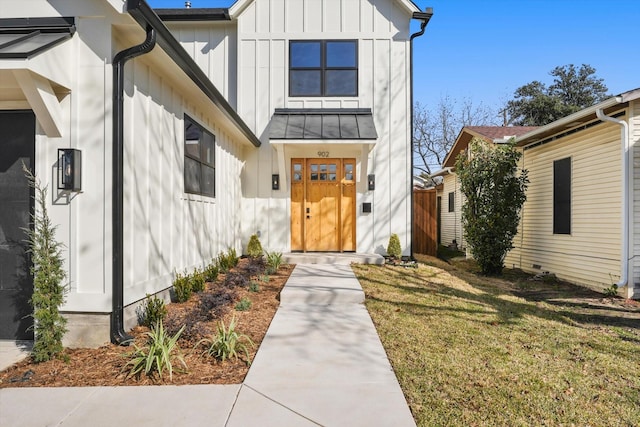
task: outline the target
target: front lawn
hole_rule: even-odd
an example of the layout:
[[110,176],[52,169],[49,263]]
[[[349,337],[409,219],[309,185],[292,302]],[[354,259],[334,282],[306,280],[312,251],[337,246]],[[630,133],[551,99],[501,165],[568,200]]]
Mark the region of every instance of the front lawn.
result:
[[638,303],[607,299],[596,293],[552,280],[532,281],[527,275],[510,272],[502,279],[482,277],[470,271],[472,265],[467,262],[448,264],[429,257],[429,265],[420,263],[418,269],[388,266],[354,265],[354,270],[366,294],[366,304],[418,425],[532,425],[631,426],[640,423],[640,310]]

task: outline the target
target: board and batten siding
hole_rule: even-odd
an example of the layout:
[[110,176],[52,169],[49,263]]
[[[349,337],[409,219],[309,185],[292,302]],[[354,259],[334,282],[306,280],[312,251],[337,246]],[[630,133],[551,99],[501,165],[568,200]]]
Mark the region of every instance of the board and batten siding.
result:
[[[506,267],[516,267],[532,273],[547,271],[567,281],[603,289],[618,281],[621,273],[621,203],[620,130],[616,124],[601,123],[592,127],[524,151],[523,167],[528,170],[530,183],[527,192],[527,200],[523,208],[520,232],[514,239],[515,249],[509,253],[505,261]],[[571,235],[553,234],[553,161],[571,157]]]
[[[125,304],[129,304],[170,286],[175,272],[191,271],[196,267],[202,267],[210,262],[212,258],[230,247],[240,249],[239,233],[240,183],[242,148],[208,112],[207,108],[192,103],[189,96],[170,77],[157,74],[154,67],[144,61],[142,57],[131,65],[125,81],[125,104],[126,118],[125,123],[124,216],[124,249]],[[184,193],[184,118],[186,114],[215,135],[215,198]]]
[[[374,150],[368,154],[368,171],[376,175],[376,191],[367,191],[363,183],[359,183],[356,204],[357,219],[356,230],[357,251],[384,253],[391,232],[399,235],[405,256],[409,254],[411,222],[410,190],[411,174],[410,167],[411,157],[410,137],[409,24],[411,15],[392,0],[302,0],[296,1],[274,0],[255,0],[238,16],[238,112],[264,143],[259,150],[246,153],[247,161],[243,175],[243,233],[246,237],[260,230],[262,243],[271,250],[290,251],[290,188],[272,192],[270,182],[271,174],[278,173],[276,152],[269,142],[268,125],[275,108],[372,108],[378,137]],[[358,39],[358,97],[288,97],[288,57],[289,41],[298,39],[326,40],[345,39]],[[320,141],[301,153],[300,148],[285,147],[285,160],[288,170],[291,157],[317,157],[318,150],[329,151],[329,157],[355,157],[357,162],[358,176],[363,160],[363,150],[357,145],[325,144]],[[361,214],[362,202],[373,202],[372,214]]]

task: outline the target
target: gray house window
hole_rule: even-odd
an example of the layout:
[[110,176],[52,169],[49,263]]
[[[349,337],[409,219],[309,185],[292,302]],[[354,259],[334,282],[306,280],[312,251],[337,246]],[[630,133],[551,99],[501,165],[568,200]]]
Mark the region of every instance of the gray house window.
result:
[[209,131],[189,117],[185,115],[184,120],[184,191],[187,193],[198,194],[211,197],[215,197],[215,136]]
[[553,182],[553,234],[571,234],[571,157],[554,161]]
[[455,210],[455,192],[450,192],[448,195],[448,212],[454,212]]
[[357,96],[358,78],[358,63],[357,40],[347,40],[323,41],[317,40],[304,40],[300,41],[290,41],[289,52],[289,96]]

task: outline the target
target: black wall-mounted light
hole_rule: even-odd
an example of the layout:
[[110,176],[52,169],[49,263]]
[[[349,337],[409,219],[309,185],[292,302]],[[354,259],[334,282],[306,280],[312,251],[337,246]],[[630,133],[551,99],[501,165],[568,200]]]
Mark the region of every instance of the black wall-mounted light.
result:
[[375,190],[375,174],[369,174],[368,177],[368,190],[372,191]]
[[279,174],[272,174],[272,190],[279,190],[280,188],[280,181]]
[[57,186],[59,190],[77,192],[81,192],[81,171],[82,167],[81,156],[81,151],[76,149],[58,149],[58,173]]

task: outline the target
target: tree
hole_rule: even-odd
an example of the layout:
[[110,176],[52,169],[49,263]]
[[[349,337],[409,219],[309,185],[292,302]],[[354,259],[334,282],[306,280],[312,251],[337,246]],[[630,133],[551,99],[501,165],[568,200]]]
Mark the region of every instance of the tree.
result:
[[25,230],[32,260],[32,269],[34,290],[30,301],[33,307],[35,340],[32,352],[32,356],[35,362],[42,362],[61,356],[63,349],[62,340],[66,330],[66,320],[59,311],[60,307],[64,304],[67,288],[63,281],[66,275],[63,265],[62,250],[62,244],[57,241],[55,236],[56,226],[52,224],[46,206],[47,190],[24,164],[23,169],[29,182],[35,193],[36,212],[31,215],[33,227]]
[[447,154],[453,145],[458,134],[463,126],[476,125],[490,125],[495,115],[493,111],[483,105],[474,106],[471,100],[465,99],[460,105],[448,96],[444,96],[433,110],[424,105],[417,102],[414,107],[413,123],[414,133],[413,137],[414,173],[427,177],[440,168]]
[[516,150],[512,139],[511,143],[495,145],[474,138],[470,144],[468,153],[461,153],[456,160],[456,172],[460,181],[460,189],[466,199],[462,207],[462,220],[466,240],[473,256],[478,263],[483,274],[498,275],[502,272],[504,259],[508,251],[513,248],[512,242],[517,232],[522,207],[526,199],[526,190],[528,182],[526,170],[518,171],[517,165],[522,153]]
[[525,126],[540,126],[544,125],[602,101],[608,97],[606,86],[603,79],[596,76],[596,70],[588,64],[582,64],[578,70],[573,64],[562,66],[557,66],[549,73],[553,78],[553,83],[548,87],[543,83],[536,80],[518,88],[514,93],[514,99],[507,102],[506,110],[510,117],[509,124]]

